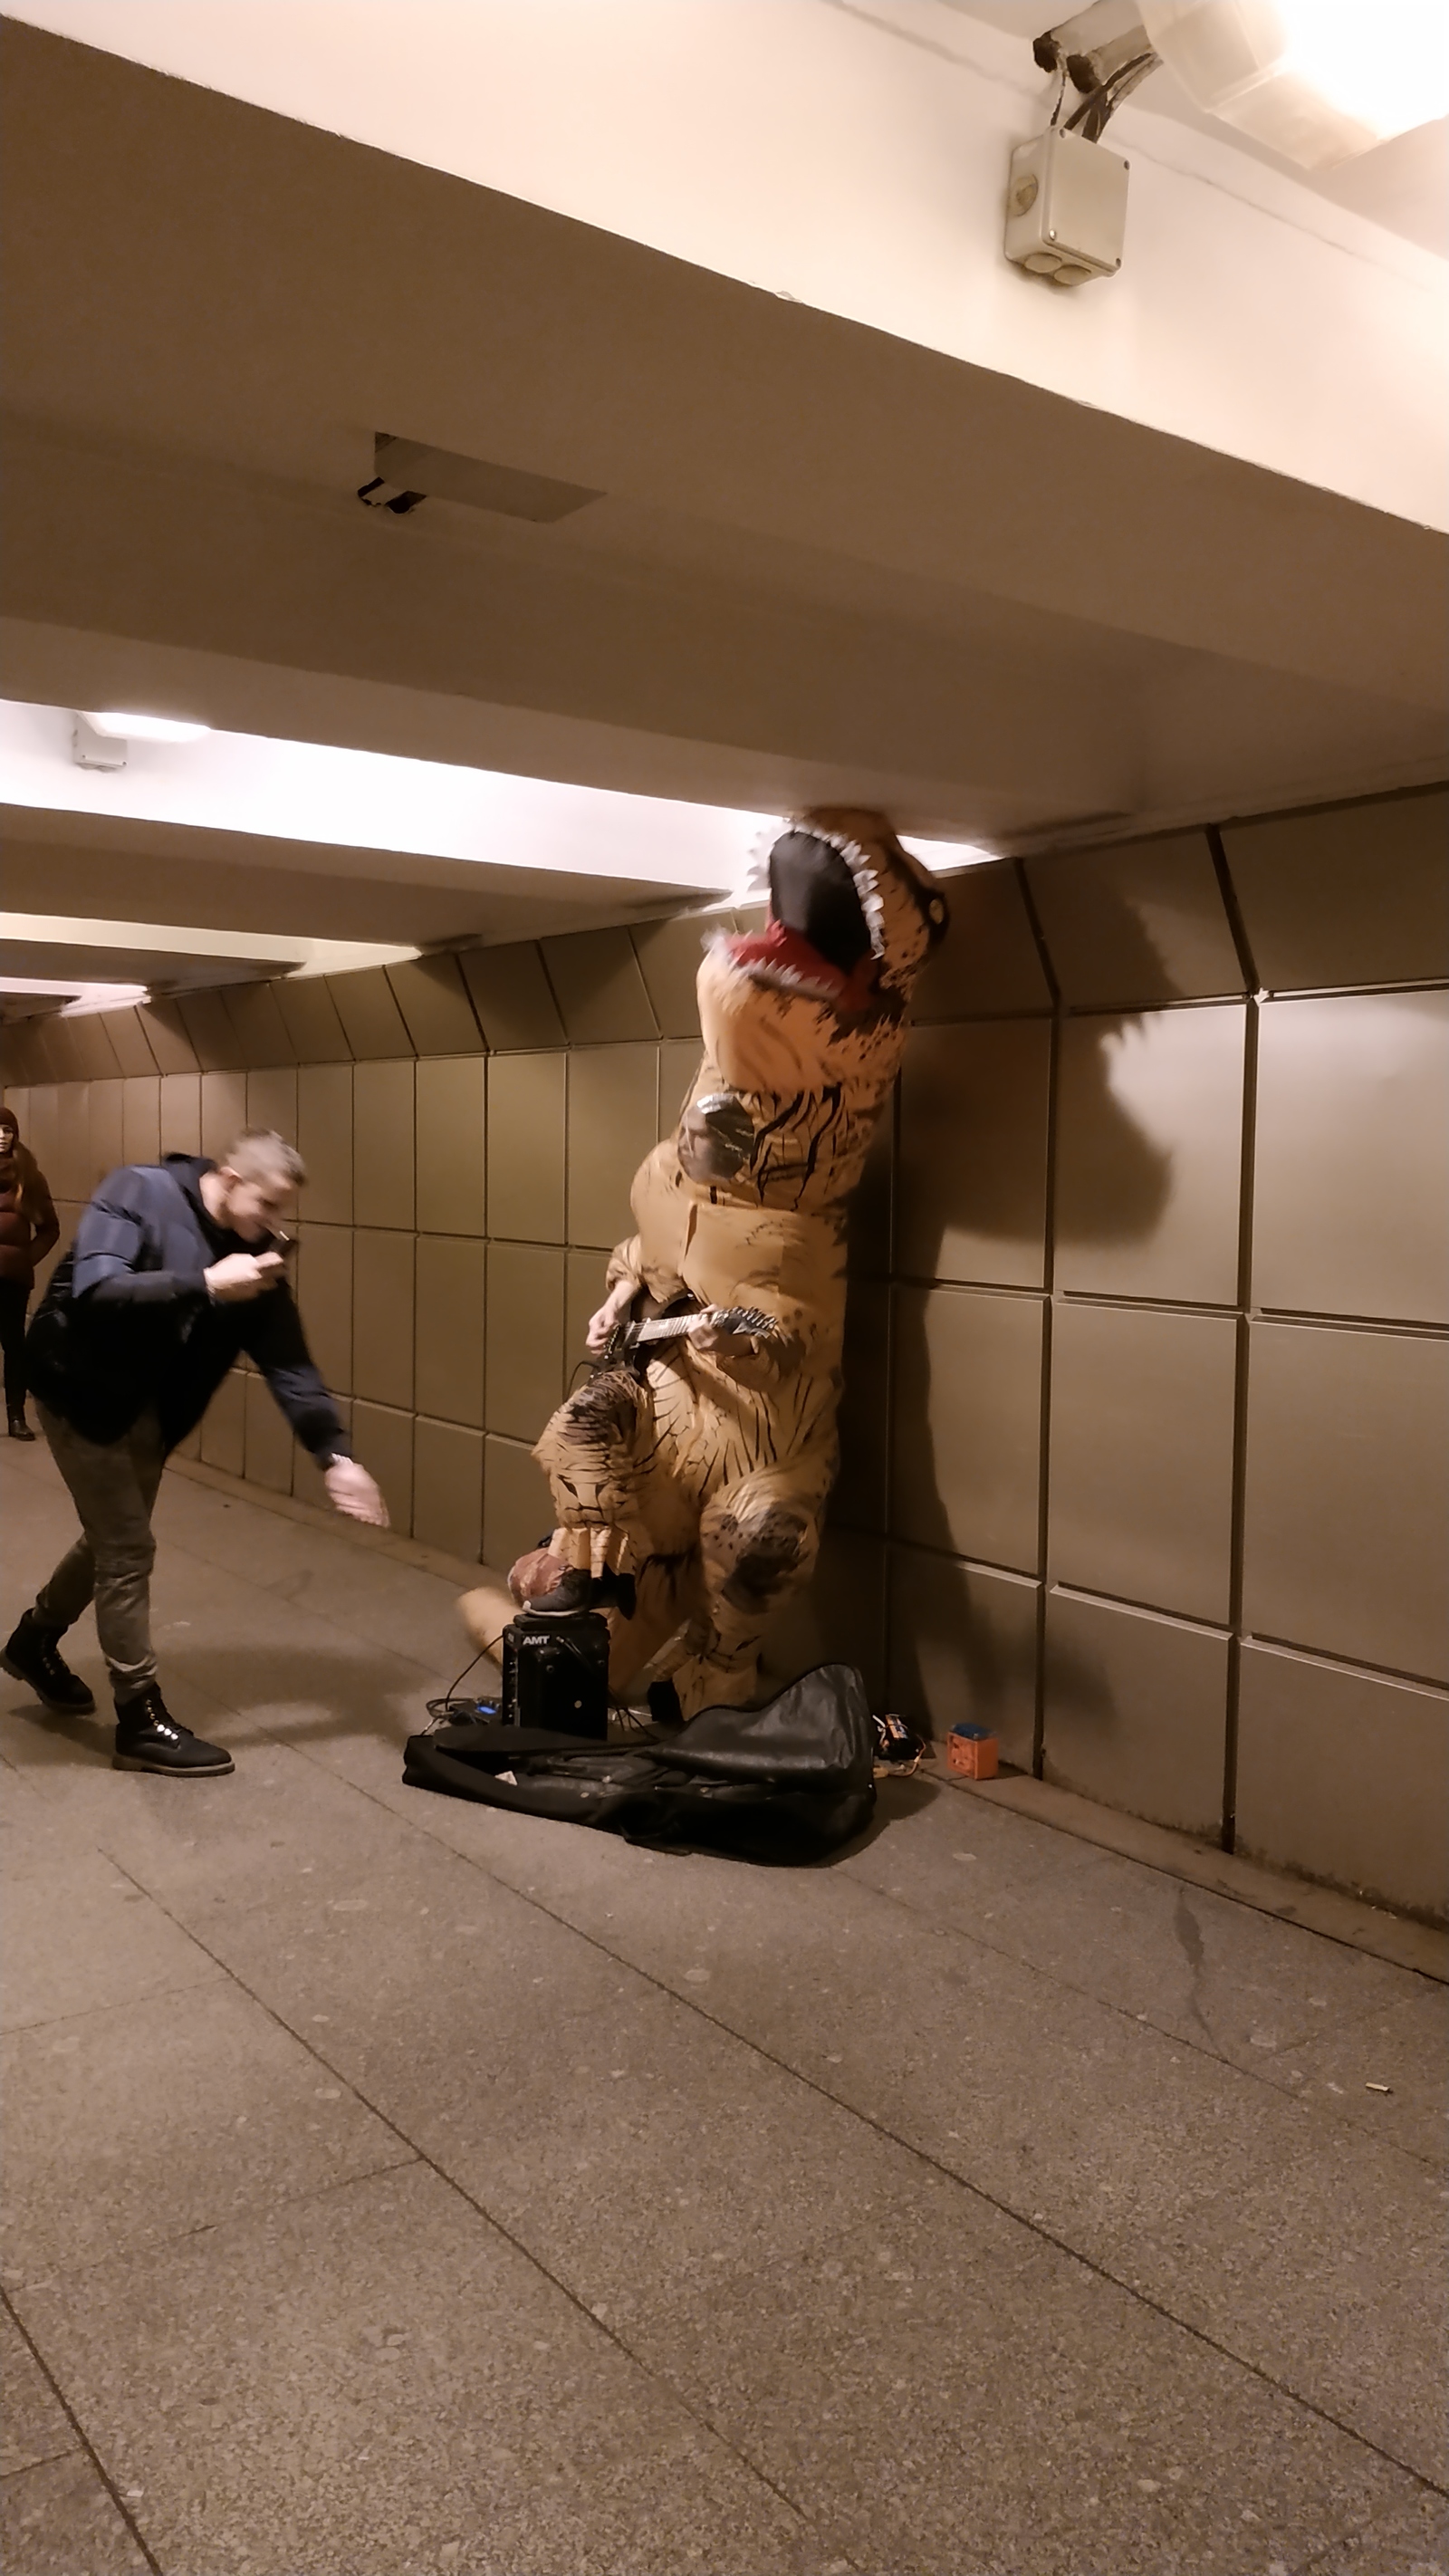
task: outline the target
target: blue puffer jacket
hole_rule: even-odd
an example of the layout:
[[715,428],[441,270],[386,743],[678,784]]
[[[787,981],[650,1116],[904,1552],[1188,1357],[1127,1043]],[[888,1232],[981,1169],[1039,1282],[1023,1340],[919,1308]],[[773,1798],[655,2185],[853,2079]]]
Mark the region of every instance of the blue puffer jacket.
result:
[[257,1249],[211,1219],[200,1196],[199,1179],[214,1165],[202,1158],[170,1154],[161,1165],[122,1167],[106,1177],[81,1215],[72,1249],[57,1266],[26,1340],[27,1370],[35,1397],[88,1439],[106,1444],[122,1438],[145,1408],[155,1406],[168,1451],[198,1423],[216,1389],[242,1351],[252,1358],[304,1445],[316,1456],[350,1454],[340,1417],[311,1359],[291,1290],[284,1282],[251,1301],[215,1304],[207,1296],[203,1272],[229,1253]]

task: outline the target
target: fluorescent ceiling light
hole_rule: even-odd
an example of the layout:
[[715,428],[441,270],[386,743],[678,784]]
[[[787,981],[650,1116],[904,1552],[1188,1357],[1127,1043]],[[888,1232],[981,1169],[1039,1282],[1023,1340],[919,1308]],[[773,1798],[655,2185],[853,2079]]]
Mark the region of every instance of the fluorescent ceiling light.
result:
[[994,862],[999,854],[977,845],[922,838],[904,833],[901,837],[902,846],[933,872],[948,873],[975,866]]
[[150,995],[147,986],[131,983],[82,981],[0,976],[0,996],[31,997],[63,1000],[62,1016],[75,1016],[90,1011],[113,1009],[149,1001]]
[[1326,169],[1449,112],[1449,14],[1442,0],[1141,0],[1142,20],[1151,45],[1200,106],[1306,169]]
[[186,744],[210,734],[211,728],[205,724],[139,713],[115,711],[80,711],[95,730],[108,738],[168,744]]
[[[307,976],[410,961],[420,954],[416,946],[305,937],[292,934],[244,933],[165,924],[0,912],[0,941],[70,949],[92,947],[145,954],[241,960],[279,974]],[[63,987],[50,982],[39,989],[57,991]]]

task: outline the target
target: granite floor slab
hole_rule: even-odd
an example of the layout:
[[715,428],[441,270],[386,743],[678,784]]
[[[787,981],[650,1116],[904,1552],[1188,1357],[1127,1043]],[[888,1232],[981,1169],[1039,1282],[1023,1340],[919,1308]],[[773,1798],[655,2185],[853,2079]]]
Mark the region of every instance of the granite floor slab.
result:
[[[1403,2575],[1440,2565],[1436,2266],[1445,2208],[1435,2126],[1440,1995],[1423,1980],[929,1781],[893,1786],[872,1837],[832,1866],[788,1873],[656,1852],[403,1789],[400,1740],[463,1659],[448,1583],[434,1573],[177,1477],[163,1487],[156,1607],[172,1705],[238,1754],[232,1778],[186,1786],[111,1772],[106,1724],[55,1725],[5,1684],[0,1729],[14,1951],[10,2087],[13,2301],[45,2369],[18,2336],[3,2354],[17,2393],[5,2512],[24,2532],[15,2576],[152,2564],[169,2576],[592,2576],[592,2570],[869,2576]],[[0,1454],[16,1592],[49,1566],[68,1520],[46,1453]],[[87,1622],[73,1660],[100,1680]]]

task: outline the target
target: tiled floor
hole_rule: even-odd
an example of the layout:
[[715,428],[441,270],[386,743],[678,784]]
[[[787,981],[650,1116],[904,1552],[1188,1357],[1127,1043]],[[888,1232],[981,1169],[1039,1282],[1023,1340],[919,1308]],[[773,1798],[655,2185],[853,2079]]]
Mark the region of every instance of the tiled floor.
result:
[[[7,1821],[6,2564],[12,2576],[442,2576],[771,2576],[866,2572],[1390,2576],[1445,2568],[1441,2292],[1446,2195],[1433,2097],[1444,2073],[1444,1992],[1421,1978],[944,1786],[895,1783],[870,1842],[833,1866],[788,1873],[644,1850],[403,1788],[402,1736],[464,1656],[446,1581],[176,1476],[163,1489],[157,1605],[168,1689],[179,1714],[235,1748],[235,1777],[188,1786],[111,1772],[102,1724],[54,1723],[0,1682]],[[69,1511],[44,1451],[9,1449],[4,1468],[10,1616],[68,1535]],[[89,1630],[75,1658],[100,1689]]]

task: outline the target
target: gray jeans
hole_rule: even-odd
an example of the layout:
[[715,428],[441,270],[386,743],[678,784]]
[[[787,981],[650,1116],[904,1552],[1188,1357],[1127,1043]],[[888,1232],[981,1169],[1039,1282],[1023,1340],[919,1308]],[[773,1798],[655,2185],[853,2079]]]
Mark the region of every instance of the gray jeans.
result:
[[156,1663],[151,1643],[149,1584],[156,1549],[150,1521],[165,1461],[161,1433],[155,1411],[146,1411],[122,1439],[109,1445],[90,1442],[38,1401],[36,1410],[51,1453],[75,1503],[84,1533],[65,1555],[36,1599],[33,1616],[42,1625],[62,1630],[72,1625],[94,1598],[98,1636],[118,1699],[131,1698],[156,1679]]

